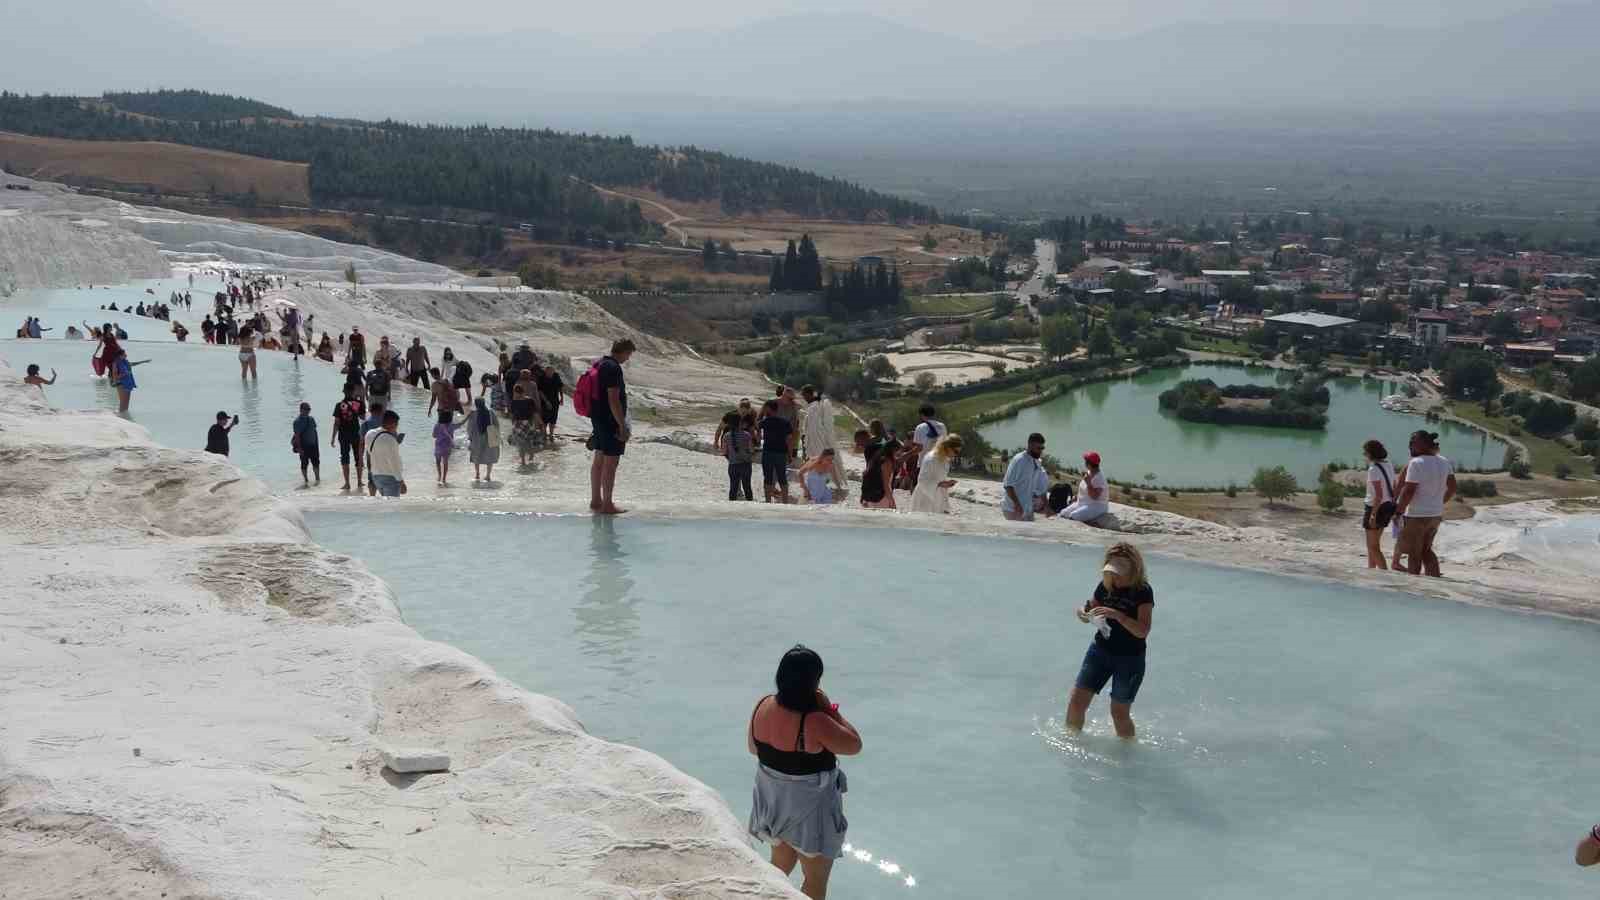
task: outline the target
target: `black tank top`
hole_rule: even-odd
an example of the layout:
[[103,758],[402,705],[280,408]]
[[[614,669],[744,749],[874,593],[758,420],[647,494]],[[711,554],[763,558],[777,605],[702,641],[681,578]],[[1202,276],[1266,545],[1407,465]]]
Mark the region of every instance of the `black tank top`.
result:
[[780,750],[753,737],[754,718],[768,697],[763,697],[752,713],[750,725],[752,739],[756,747],[758,759],[762,764],[779,772],[792,775],[809,775],[833,770],[838,766],[835,754],[827,750],[816,753],[804,752],[805,721],[809,713],[802,714],[794,751]]

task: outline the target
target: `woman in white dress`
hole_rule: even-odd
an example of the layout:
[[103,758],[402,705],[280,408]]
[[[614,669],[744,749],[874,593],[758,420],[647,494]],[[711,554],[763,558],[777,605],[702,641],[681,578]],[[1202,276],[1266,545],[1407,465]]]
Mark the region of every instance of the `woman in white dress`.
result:
[[947,477],[952,463],[960,454],[962,449],[962,438],[955,434],[947,434],[936,442],[933,448],[923,458],[917,485],[912,494],[910,511],[944,514],[949,514],[949,489],[955,485],[956,481]]

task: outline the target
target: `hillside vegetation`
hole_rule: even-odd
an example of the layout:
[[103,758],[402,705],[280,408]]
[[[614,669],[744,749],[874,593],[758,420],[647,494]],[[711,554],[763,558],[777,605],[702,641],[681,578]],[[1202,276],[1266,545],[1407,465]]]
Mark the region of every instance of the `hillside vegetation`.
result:
[[0,129],[38,136],[103,141],[157,141],[308,164],[311,196],[317,205],[361,209],[471,210],[542,225],[599,229],[612,234],[640,235],[652,231],[637,203],[603,197],[586,184],[647,187],[673,199],[718,202],[726,212],[777,210],[801,215],[864,221],[936,221],[932,208],[798,169],[753,161],[692,147],[664,148],[635,144],[632,139],[521,128],[460,127],[290,118],[238,118],[289,112],[254,101],[193,91],[106,95],[105,101],[0,93]]

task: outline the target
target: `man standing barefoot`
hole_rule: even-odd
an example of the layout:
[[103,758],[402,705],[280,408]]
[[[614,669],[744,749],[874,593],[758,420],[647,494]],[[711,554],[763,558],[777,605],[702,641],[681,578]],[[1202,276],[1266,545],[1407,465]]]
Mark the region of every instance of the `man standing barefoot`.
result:
[[598,363],[596,372],[599,395],[591,410],[593,459],[591,469],[591,509],[602,515],[617,515],[626,511],[614,505],[613,494],[617,468],[631,434],[627,418],[627,402],[622,364],[626,363],[636,349],[632,340],[625,339],[614,342],[609,354]]

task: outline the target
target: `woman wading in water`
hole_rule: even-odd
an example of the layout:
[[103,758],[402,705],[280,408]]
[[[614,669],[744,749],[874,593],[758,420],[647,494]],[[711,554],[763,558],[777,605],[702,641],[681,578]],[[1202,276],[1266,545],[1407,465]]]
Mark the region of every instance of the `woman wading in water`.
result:
[[1146,641],[1152,626],[1154,599],[1140,551],[1124,541],[1107,548],[1101,572],[1101,579],[1092,596],[1076,614],[1080,622],[1096,624],[1098,631],[1086,653],[1067,707],[1067,727],[1074,732],[1082,731],[1089,706],[1108,681],[1112,684],[1110,710],[1117,736],[1130,739],[1136,734],[1130,711],[1145,674]]
[[747,750],[759,758],[748,830],[752,835],[772,845],[771,862],[788,876],[798,863],[803,873],[802,893],[813,900],[825,898],[833,861],[841,856],[847,825],[843,810],[843,795],[848,786],[836,756],[858,754],[862,748],[861,736],[819,687],[824,668],[818,653],[798,644],[782,657],[776,675],[777,694],[763,697],[753,711],[747,733]]

